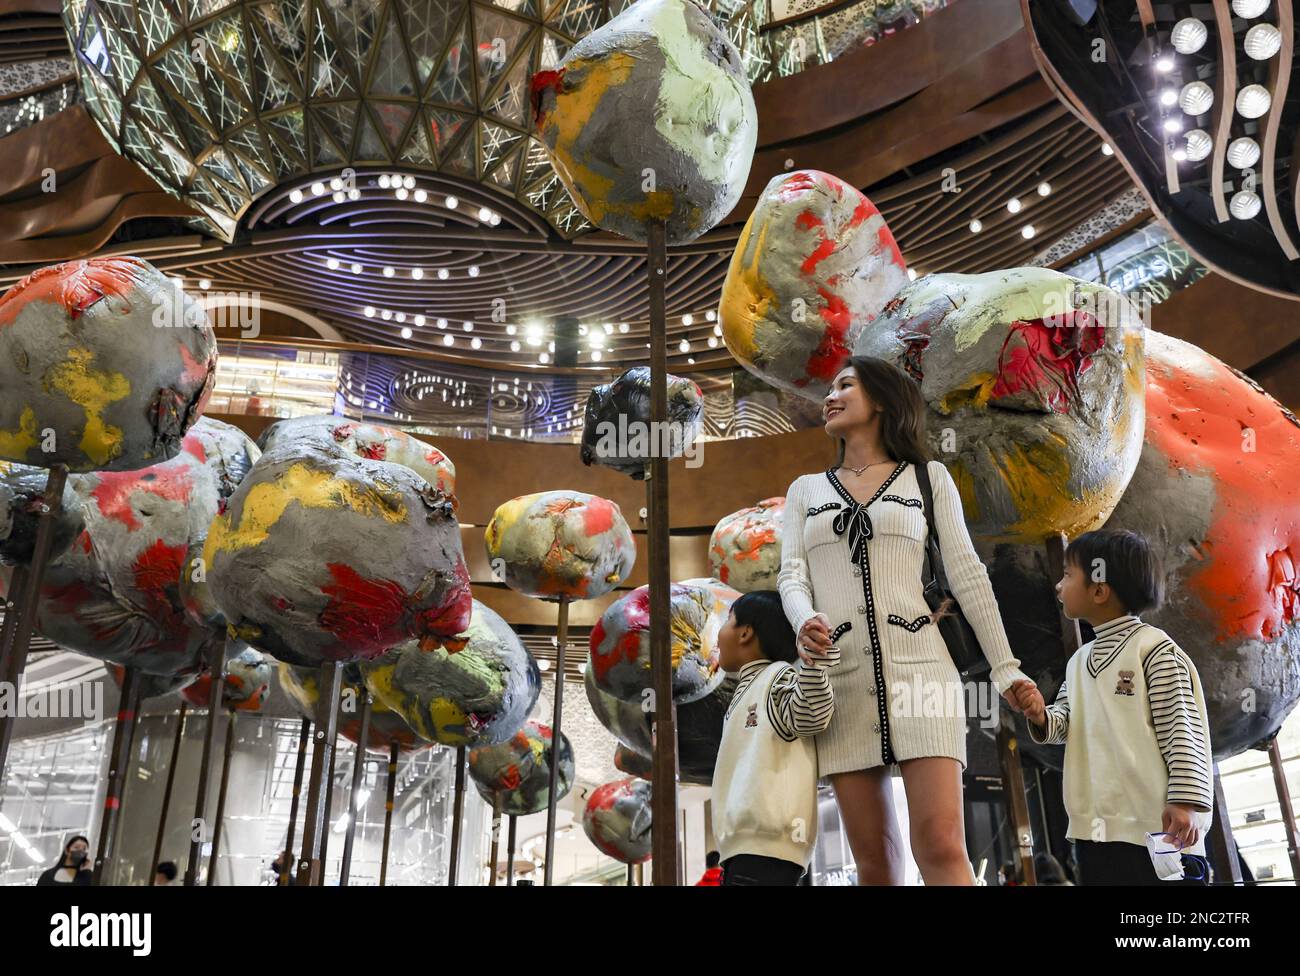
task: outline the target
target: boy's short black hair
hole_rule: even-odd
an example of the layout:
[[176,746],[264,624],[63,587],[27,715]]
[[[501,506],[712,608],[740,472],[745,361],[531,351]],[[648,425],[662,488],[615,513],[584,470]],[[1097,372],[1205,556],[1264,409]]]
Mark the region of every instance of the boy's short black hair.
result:
[[162,875],[170,882],[176,878],[178,871],[176,864],[170,861],[165,861],[158,864],[157,873]]
[[720,853],[717,851],[709,851],[706,856],[706,868],[711,869],[719,866],[721,862]]
[[797,658],[795,634],[785,614],[779,593],[773,590],[761,590],[744,594],[734,601],[731,606],[737,625],[753,627],[763,657],[773,661],[794,662]]
[[1164,572],[1159,558],[1142,535],[1128,530],[1104,529],[1085,533],[1070,543],[1065,552],[1066,562],[1079,568],[1089,580],[1108,584],[1129,613],[1137,614],[1157,608],[1162,604],[1164,593]]

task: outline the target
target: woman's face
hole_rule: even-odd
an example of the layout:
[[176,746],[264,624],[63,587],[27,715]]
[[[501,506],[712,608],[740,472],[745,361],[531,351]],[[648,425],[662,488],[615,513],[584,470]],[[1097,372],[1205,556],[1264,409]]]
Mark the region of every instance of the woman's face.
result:
[[853,367],[849,365],[839,372],[832,383],[823,403],[824,430],[830,435],[843,436],[846,431],[871,422],[879,413],[879,409],[866,394]]

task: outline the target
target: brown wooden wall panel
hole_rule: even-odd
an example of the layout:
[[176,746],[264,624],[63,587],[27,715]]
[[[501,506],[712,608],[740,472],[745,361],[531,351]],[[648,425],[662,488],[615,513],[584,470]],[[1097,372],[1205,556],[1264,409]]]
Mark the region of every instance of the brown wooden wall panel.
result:
[[[1176,293],[1152,309],[1152,328],[1192,343],[1240,370],[1250,372],[1256,364],[1274,356],[1300,339],[1300,304],[1243,285],[1219,274],[1211,272],[1191,286]],[[1286,404],[1294,409],[1300,405],[1293,400]]]

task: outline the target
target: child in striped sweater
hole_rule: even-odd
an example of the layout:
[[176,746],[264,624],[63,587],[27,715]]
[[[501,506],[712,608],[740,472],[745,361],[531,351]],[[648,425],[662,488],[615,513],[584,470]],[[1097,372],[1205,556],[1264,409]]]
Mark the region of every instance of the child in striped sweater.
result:
[[827,668],[839,662],[839,649],[832,647],[826,654],[809,654],[809,662],[796,665],[796,640],[777,591],[753,591],[736,599],[718,637],[721,669],[740,677],[726,714],[712,785],[713,826],[722,860],[723,885],[795,885],[806,871],[814,849],[817,827],[817,756],[813,737],[827,728],[834,708]]
[[1183,885],[1209,883],[1203,847],[1212,805],[1212,756],[1203,694],[1195,665],[1164,631],[1142,622],[1136,615],[1161,604],[1164,573],[1144,537],[1129,531],[1110,530],[1084,533],[1066,549],[1064,574],[1056,589],[1067,617],[1089,621],[1096,635],[1070,658],[1056,701],[1048,707],[1035,685],[1021,684],[1014,692],[1028,720],[1034,742],[1065,744],[1064,789],[1069,822],[1067,836],[1074,841],[1081,884],[1159,885],[1155,861],[1175,880],[1181,860]]

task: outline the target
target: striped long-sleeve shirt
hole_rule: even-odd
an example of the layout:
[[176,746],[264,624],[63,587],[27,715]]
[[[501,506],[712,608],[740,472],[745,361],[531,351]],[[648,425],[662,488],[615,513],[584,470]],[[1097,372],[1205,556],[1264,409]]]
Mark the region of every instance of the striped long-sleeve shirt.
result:
[[[815,736],[826,729],[832,717],[834,705],[828,669],[838,663],[840,652],[836,646],[809,665],[801,661],[796,665],[790,665],[772,681],[766,705],[768,716],[777,734],[788,742],[800,737]],[[764,659],[746,663],[737,674],[739,679],[732,698],[733,705],[739,701],[748,687],[772,662]]]
[[[1077,677],[1094,680],[1111,697],[1134,693],[1133,674],[1123,669],[1125,661],[1139,661],[1143,678],[1141,685],[1157,744],[1168,773],[1166,803],[1185,803],[1207,811],[1213,804],[1213,764],[1204,707],[1194,664],[1164,632],[1141,622],[1135,615],[1125,615],[1095,627],[1096,639],[1076,652],[1086,660],[1086,669],[1073,670]],[[1040,728],[1030,724],[1031,738],[1038,742],[1064,744],[1069,740],[1071,719],[1070,670],[1053,703],[1046,708],[1045,725]],[[1112,734],[1124,734],[1124,729],[1114,728]]]

